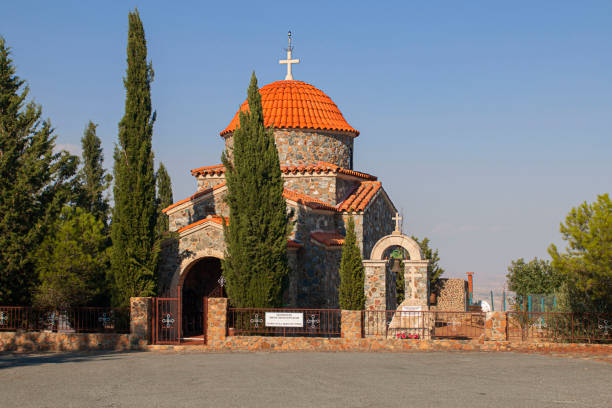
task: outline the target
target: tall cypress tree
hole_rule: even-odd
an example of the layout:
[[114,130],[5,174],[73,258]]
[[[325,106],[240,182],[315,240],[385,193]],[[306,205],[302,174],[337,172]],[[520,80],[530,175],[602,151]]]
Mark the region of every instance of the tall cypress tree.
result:
[[24,81],[17,76],[4,39],[0,36],[0,304],[29,304],[33,289],[37,282],[35,251],[60,212],[63,205],[74,198],[74,186],[72,177],[76,171],[78,158],[65,152],[54,153],[55,138],[50,122],[42,119],[42,111],[40,106],[26,100],[29,90]]
[[162,212],[163,209],[169,206],[173,203],[173,197],[171,179],[163,163],[160,163],[157,175],[157,191],[158,211],[157,230],[160,237],[169,230],[169,225],[168,216]]
[[287,255],[288,219],[285,201],[283,197],[283,183],[278,155],[272,132],[264,127],[263,108],[255,74],[253,72],[248,90],[248,101],[249,111],[239,113],[240,125],[234,132],[233,158],[224,152],[222,159],[226,169],[226,179],[228,190],[226,198],[229,207],[230,219],[229,225],[225,227],[225,238],[228,254],[223,262],[223,273],[227,281],[227,290],[233,304],[238,307],[277,307],[282,305],[282,294],[288,271]]
[[90,121],[89,122],[81,140],[83,165],[79,175],[81,186],[81,190],[78,205],[91,214],[106,226],[108,221],[109,209],[109,203],[108,198],[104,196],[104,192],[108,189],[112,180],[112,176],[106,172],[103,166],[103,162],[104,158],[100,139],[96,133],[96,129],[97,125]]
[[347,224],[345,240],[342,251],[342,255],[339,273],[340,277],[339,298],[339,304],[341,309],[350,310],[363,310],[365,306],[365,301],[364,284],[365,274],[360,251],[356,241],[355,227],[353,218],[349,216]]
[[114,197],[115,205],[112,216],[111,235],[113,243],[111,259],[112,273],[114,278],[113,303],[119,306],[129,305],[129,298],[135,296],[148,296],[155,293],[156,285],[156,277],[155,272],[157,261],[156,235],[157,209],[155,193],[155,179],[152,146],[152,132],[156,114],[152,112],[150,85],[153,79],[153,70],[151,64],[147,62],[147,50],[144,29],[137,10],[129,13],[129,24],[127,54],[127,75],[124,81],[126,91],[125,114],[119,125],[119,144],[115,147],[114,161]]

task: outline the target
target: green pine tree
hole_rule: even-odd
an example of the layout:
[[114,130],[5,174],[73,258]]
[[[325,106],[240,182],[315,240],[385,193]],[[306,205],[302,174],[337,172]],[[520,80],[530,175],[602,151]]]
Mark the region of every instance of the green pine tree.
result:
[[73,208],[66,206],[37,251],[38,260],[37,269],[40,280],[40,284],[35,294],[35,302],[37,306],[59,310],[65,310],[73,306],[82,306],[92,302],[98,306],[106,294],[105,272],[108,267],[109,259],[108,239],[103,222],[87,211],[79,207]]
[[114,280],[113,291],[113,303],[118,306],[128,306],[130,297],[139,296],[150,296],[156,292],[156,269],[158,253],[156,237],[157,209],[155,193],[155,179],[152,146],[152,134],[155,115],[152,110],[150,91],[150,85],[153,79],[153,72],[151,64],[147,62],[147,50],[144,29],[137,10],[129,13],[129,22],[127,56],[127,75],[124,81],[126,91],[125,114],[119,125],[119,144],[115,147],[114,161],[114,196],[115,206],[113,210],[111,229],[112,245],[111,265]]
[[414,236],[411,238],[416,241],[419,245],[423,254],[424,258],[430,261],[428,267],[428,274],[430,282],[430,290],[437,293],[439,291],[440,279],[443,274],[446,271],[438,265],[440,260],[439,256],[438,249],[433,249],[429,247],[430,240],[426,237],[421,240]]
[[65,203],[74,199],[74,177],[79,159],[65,152],[53,153],[56,137],[48,120],[43,120],[41,107],[32,102],[26,103],[29,89],[17,75],[4,39],[0,36],[0,304],[29,304],[38,279],[35,271],[36,257],[35,252]]
[[233,305],[237,307],[278,307],[282,305],[282,294],[288,273],[287,250],[287,239],[289,231],[289,220],[283,195],[283,183],[278,155],[272,132],[264,126],[263,111],[255,73],[253,73],[248,91],[248,100],[249,112],[240,112],[240,127],[234,131],[233,159],[225,151],[221,159],[226,168],[226,179],[228,190],[226,198],[229,207],[230,223],[225,228],[225,238],[228,254],[223,262],[223,272],[227,282],[226,288]]
[[339,304],[341,309],[348,310],[364,310],[365,306],[365,301],[364,284],[365,274],[360,250],[357,244],[356,238],[354,221],[352,217],[348,217],[346,228],[346,234],[342,251],[342,255],[339,272],[340,277],[339,296]]
[[168,216],[162,212],[163,209],[169,206],[173,203],[173,197],[171,179],[163,163],[160,163],[156,178],[157,180],[157,194],[158,208],[157,231],[160,237],[169,230],[169,223]]
[[103,195],[109,187],[113,177],[105,171],[103,164],[104,158],[100,139],[96,134],[96,129],[97,125],[90,121],[89,122],[81,140],[83,154],[82,152],[83,166],[79,173],[81,188],[81,193],[77,204],[98,219],[107,227],[109,210],[109,199]]

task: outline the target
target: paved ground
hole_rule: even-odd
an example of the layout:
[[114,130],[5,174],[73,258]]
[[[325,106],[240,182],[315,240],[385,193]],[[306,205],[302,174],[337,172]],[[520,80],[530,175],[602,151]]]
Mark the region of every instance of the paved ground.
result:
[[19,407],[312,407],[539,407],[612,407],[612,364],[595,361],[513,353],[307,353],[172,354],[136,352],[130,353],[50,354],[20,356],[0,355],[0,407]]

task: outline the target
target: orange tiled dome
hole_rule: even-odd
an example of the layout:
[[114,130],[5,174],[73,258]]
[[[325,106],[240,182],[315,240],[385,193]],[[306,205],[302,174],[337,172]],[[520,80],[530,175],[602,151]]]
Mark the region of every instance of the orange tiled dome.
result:
[[[335,103],[325,93],[313,86],[302,81],[288,80],[281,80],[266,85],[259,89],[262,101],[265,125],[275,128],[290,128],[313,129],[344,131],[351,132],[358,136],[359,132],[350,126],[346,121]],[[230,123],[219,135],[223,136],[234,131],[239,124],[239,112],[248,109],[248,103],[245,101]]]

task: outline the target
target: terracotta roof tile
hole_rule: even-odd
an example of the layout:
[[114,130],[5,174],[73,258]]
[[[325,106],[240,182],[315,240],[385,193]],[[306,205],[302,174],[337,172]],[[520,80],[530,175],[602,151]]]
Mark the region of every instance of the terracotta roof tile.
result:
[[224,220],[227,226],[228,223],[229,225],[229,218],[216,215],[211,215],[206,218],[200,220],[183,227],[178,230],[178,234],[183,232],[199,225],[201,225],[207,222],[211,222],[222,225]]
[[[354,133],[357,137],[360,133],[349,125],[335,103],[325,93],[313,86],[302,81],[284,80],[268,84],[259,89],[261,95],[265,126],[276,128],[295,128],[346,131]],[[248,104],[246,100],[226,128],[219,134],[223,136],[235,130],[239,125],[239,112],[248,110]]]
[[319,209],[337,212],[337,208],[316,198],[288,189],[284,189],[283,196],[285,199],[290,200],[309,207],[315,209]]
[[[315,165],[283,166],[281,167],[281,171],[285,174],[312,173],[334,173],[348,175],[364,179],[365,180],[377,180],[377,177],[373,175],[340,167],[331,163],[319,161]],[[212,176],[221,175],[225,173],[224,165],[220,164],[218,165],[203,167],[191,170],[191,174],[194,176]]]
[[294,240],[288,239],[287,246],[289,248],[302,248],[303,246],[304,245],[299,242]]
[[336,232],[312,232],[310,235],[312,239],[327,246],[342,246],[344,243],[344,236]]
[[381,181],[362,181],[345,200],[336,206],[337,209],[342,212],[346,212],[363,211],[375,195],[381,188]]

